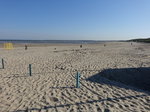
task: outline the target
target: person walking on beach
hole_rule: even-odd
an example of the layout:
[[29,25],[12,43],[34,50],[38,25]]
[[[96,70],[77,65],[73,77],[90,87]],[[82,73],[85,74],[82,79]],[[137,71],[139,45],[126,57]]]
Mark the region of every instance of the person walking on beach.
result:
[[25,45],[25,50],[27,50],[27,45]]
[[82,48],[82,44],[81,43],[80,48]]

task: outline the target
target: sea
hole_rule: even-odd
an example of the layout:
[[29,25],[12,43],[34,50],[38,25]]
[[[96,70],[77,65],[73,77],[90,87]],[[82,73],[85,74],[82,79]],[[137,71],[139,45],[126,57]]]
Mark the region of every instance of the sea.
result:
[[8,42],[13,43],[58,43],[62,44],[60,43],[71,44],[87,44],[92,43],[90,44],[95,43],[99,43],[106,42],[106,41],[92,40],[0,40],[0,43],[10,43]]

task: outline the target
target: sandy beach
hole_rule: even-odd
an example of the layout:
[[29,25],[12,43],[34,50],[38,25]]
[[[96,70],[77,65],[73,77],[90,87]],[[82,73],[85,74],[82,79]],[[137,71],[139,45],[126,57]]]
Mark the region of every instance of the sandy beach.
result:
[[[83,47],[81,49],[79,44],[63,44],[39,45],[28,45],[28,50],[24,50],[24,45],[15,45],[14,49],[10,50],[3,49],[1,44],[0,53],[0,59],[4,58],[4,70],[0,62],[0,112],[27,112],[27,110],[30,112],[150,112],[150,44],[134,43],[133,42],[132,46],[130,42],[107,42],[104,47],[104,43],[94,44],[83,44]],[[81,74],[81,83],[80,88],[76,88],[76,79],[75,79],[77,71]],[[32,76],[29,76],[29,64],[33,65],[32,66]]]

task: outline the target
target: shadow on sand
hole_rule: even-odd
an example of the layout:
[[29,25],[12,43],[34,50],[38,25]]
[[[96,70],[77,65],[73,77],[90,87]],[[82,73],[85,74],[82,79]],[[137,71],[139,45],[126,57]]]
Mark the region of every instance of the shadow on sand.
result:
[[[107,84],[113,86],[117,86],[121,88],[131,89],[138,88],[144,90],[149,91],[148,94],[150,91],[150,68],[148,67],[142,67],[138,68],[129,68],[113,69],[106,69],[97,74],[96,74],[92,76],[85,80],[98,83],[103,84]],[[121,84],[120,83],[127,84],[125,85],[133,86],[130,88],[126,87]],[[141,90],[136,89],[139,91]],[[108,81],[105,80],[109,79],[108,80]],[[119,83],[116,82],[121,82]]]
[[51,89],[74,89],[76,87],[71,86],[73,87],[48,87]]
[[18,74],[14,74],[7,76],[1,78],[18,78],[25,77],[29,77],[29,75],[27,74],[20,74],[22,75]]
[[[141,95],[129,96],[120,97],[116,98],[110,98],[95,100],[88,100],[84,102],[83,101],[74,103],[75,104],[64,104],[49,106],[45,106],[41,108],[29,108],[25,110],[21,110],[11,111],[14,112],[30,112],[35,111],[33,112],[37,111],[38,112],[43,110],[44,112],[44,110],[53,109],[54,107],[54,109],[62,107],[62,108],[67,107],[69,107],[75,105],[77,106],[85,104],[90,104],[98,102],[102,102],[107,101],[112,102],[117,101],[118,102],[120,100],[128,100],[135,99],[143,97],[146,97],[148,95],[143,95],[145,94]],[[106,112],[105,110],[104,112]],[[109,112],[108,110],[107,112]]]
[[57,52],[55,53],[60,52],[64,52],[73,51],[77,51],[75,52],[80,51],[82,51],[80,50],[84,51],[89,49],[72,49],[70,50],[58,50],[60,51],[56,50],[52,52]]

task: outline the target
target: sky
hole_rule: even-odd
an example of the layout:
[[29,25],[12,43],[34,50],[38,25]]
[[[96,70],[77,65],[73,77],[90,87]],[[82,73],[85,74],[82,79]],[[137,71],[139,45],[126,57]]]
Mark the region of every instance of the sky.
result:
[[105,40],[126,40],[136,38],[145,38],[150,37],[150,0],[0,0],[0,39],[22,39],[43,40],[41,39],[48,40]]

